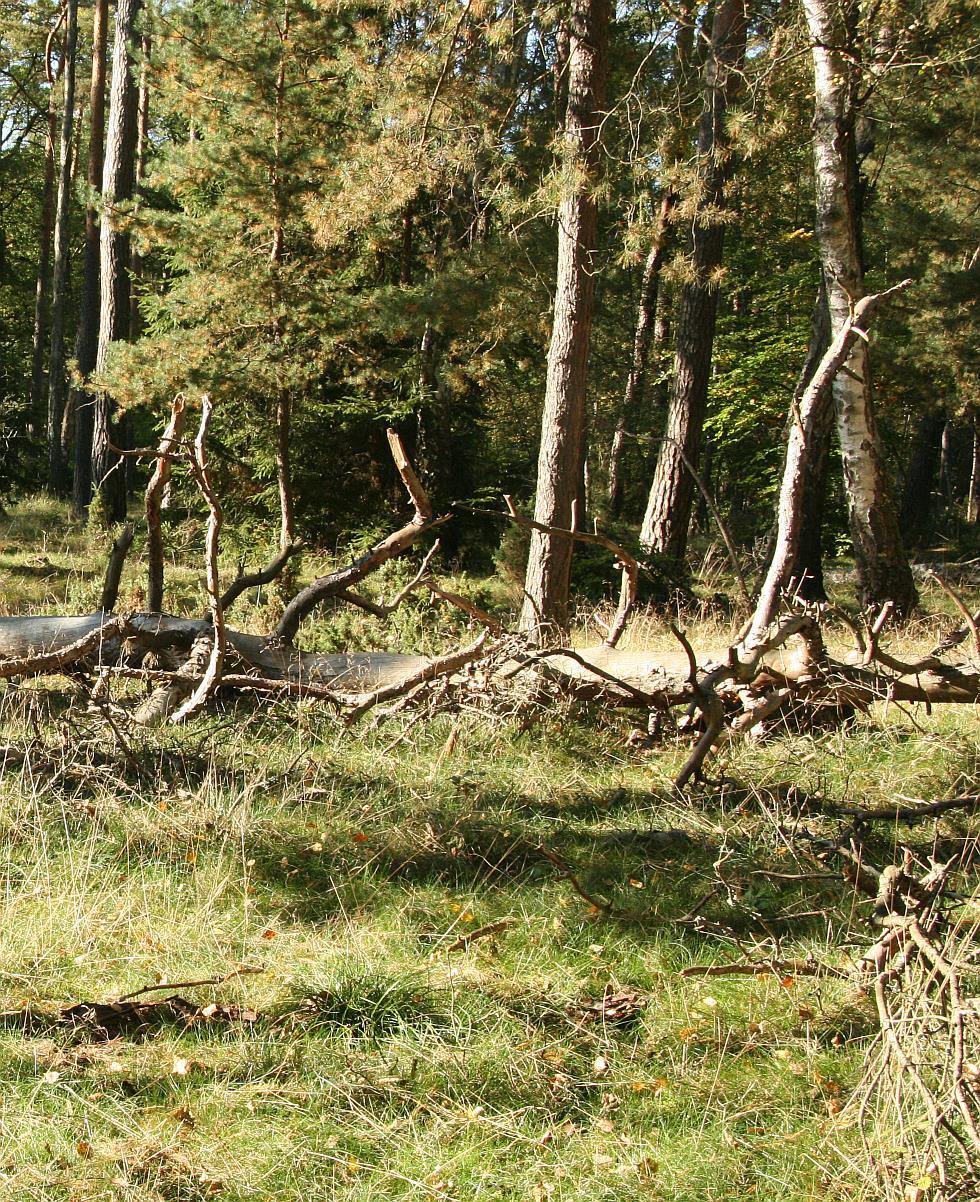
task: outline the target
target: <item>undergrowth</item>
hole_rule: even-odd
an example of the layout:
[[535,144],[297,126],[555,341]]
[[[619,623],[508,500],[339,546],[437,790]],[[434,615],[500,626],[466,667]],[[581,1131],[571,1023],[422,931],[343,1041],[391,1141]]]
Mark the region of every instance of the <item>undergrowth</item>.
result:
[[[628,716],[572,711],[559,702],[531,725],[462,712],[412,725],[408,715],[348,732],[316,705],[231,704],[182,728],[144,731],[89,711],[83,690],[59,680],[0,685],[0,1197],[11,1202],[159,1202],[407,1199],[708,1202],[749,1197],[776,1202],[861,1197],[861,1135],[849,1105],[874,1028],[873,1007],[845,981],[822,976],[682,977],[684,968],[741,959],[747,947],[837,966],[868,942],[868,905],[831,873],[819,880],[795,859],[782,832],[807,795],[879,806],[902,796],[935,798],[978,787],[976,716],[966,707],[879,708],[845,731],[744,745],[711,764],[713,780],[682,799],[670,787],[686,748],[635,749]],[[98,592],[101,540],[35,511],[0,530],[6,611],[83,611]],[[139,1024],[66,1022],[64,1011],[154,986]],[[203,609],[196,575],[187,567],[169,574],[171,608]],[[923,826],[921,841],[962,833],[965,818]],[[324,645],[353,635],[325,617],[313,633]],[[10,573],[42,555],[60,575]],[[260,629],[266,597],[235,617]],[[191,1016],[157,1004],[174,993],[190,1002]],[[449,617],[433,642],[457,634]],[[123,589],[138,587],[135,561]]]

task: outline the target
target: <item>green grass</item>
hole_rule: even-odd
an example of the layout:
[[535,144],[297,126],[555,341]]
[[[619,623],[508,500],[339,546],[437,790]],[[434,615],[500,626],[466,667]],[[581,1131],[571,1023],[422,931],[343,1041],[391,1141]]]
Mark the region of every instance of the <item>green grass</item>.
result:
[[[758,872],[800,872],[779,831],[794,812],[790,787],[877,804],[901,794],[935,797],[977,781],[976,715],[965,709],[873,712],[850,731],[741,747],[711,767],[719,782],[682,801],[669,784],[687,749],[630,750],[628,718],[555,708],[530,727],[462,712],[410,727],[408,717],[348,733],[316,706],[230,705],[181,729],[120,729],[123,743],[68,682],[54,679],[0,687],[1,743],[15,750],[0,775],[0,1190],[4,1202],[238,1202],[392,1199],[717,1202],[748,1197],[783,1202],[858,1196],[859,1135],[847,1106],[873,1025],[870,1006],[845,983],[821,978],[682,978],[684,966],[732,959],[776,933],[782,953],[842,962],[848,935],[867,943],[866,910],[840,882],[779,880]],[[98,594],[103,544],[46,503],[31,503],[0,529],[5,610],[86,609]],[[256,1021],[181,1021],[151,1012],[138,1033],[63,1025],[61,1008],[119,997],[150,984],[228,977],[224,984],[147,993],[146,1002],[177,992],[203,1008],[213,1001],[253,1008]],[[424,620],[433,647],[453,641],[459,626],[420,607],[389,633],[327,617],[311,632],[315,641],[414,639]],[[632,988],[645,1004],[620,1024],[587,1012],[607,991]],[[171,608],[203,609],[196,572],[187,566],[169,575]],[[610,907],[591,907],[541,852],[542,845],[573,867],[583,888]],[[510,926],[457,952],[446,950],[461,934],[506,917]],[[39,553],[59,567],[58,583],[15,570]],[[707,924],[700,932],[675,920],[697,909]],[[235,617],[261,628],[261,605]],[[123,589],[137,588],[140,563],[133,559]]]

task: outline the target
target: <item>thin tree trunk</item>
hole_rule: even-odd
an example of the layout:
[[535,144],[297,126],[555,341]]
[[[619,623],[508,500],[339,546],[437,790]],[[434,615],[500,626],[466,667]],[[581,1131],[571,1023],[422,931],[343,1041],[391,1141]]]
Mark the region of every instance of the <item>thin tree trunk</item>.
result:
[[[573,519],[573,503],[581,491],[584,448],[586,373],[593,312],[595,257],[597,246],[597,208],[594,191],[599,162],[599,131],[605,97],[607,40],[611,14],[611,0],[573,0],[569,17],[569,40],[563,150],[565,189],[558,211],[558,258],[552,334],[548,358],[534,519],[551,527],[569,527]],[[569,589],[572,541],[533,531],[525,583],[526,598],[520,620],[521,628],[544,639],[567,633],[569,626]]]
[[[141,202],[142,186],[146,176],[149,118],[149,80],[150,58],[152,47],[150,34],[144,33],[141,39],[141,63],[137,112],[137,129],[135,179],[136,209],[137,213]],[[131,269],[130,321],[129,337],[135,341],[143,332],[143,318],[139,303],[140,291],[145,272],[144,260],[136,245],[131,244]]]
[[798,556],[802,516],[807,503],[808,460],[816,442],[818,421],[821,408],[827,405],[826,395],[848,356],[855,341],[863,341],[856,331],[864,333],[873,312],[888,294],[864,298],[856,305],[854,314],[847,317],[818,364],[795,409],[789,431],[777,510],[777,534],[773,555],[759,595],[750,625],[741,645],[742,650],[749,650],[764,641],[767,629],[775,617]]
[[954,424],[952,420],[947,416],[943,424],[940,441],[940,457],[939,482],[947,506],[952,507],[954,500],[954,489],[952,465]]
[[47,416],[48,488],[58,496],[67,492],[67,467],[62,454],[62,426],[67,390],[65,339],[70,243],[70,210],[73,170],[77,33],[77,0],[67,0],[63,80],[63,110],[61,127],[58,194],[54,241],[54,258],[51,300],[51,321]]
[[[282,319],[279,311],[283,302],[281,273],[285,248],[285,207],[282,188],[281,163],[283,133],[282,112],[285,98],[287,53],[290,23],[289,0],[284,0],[282,25],[279,29],[280,55],[276,81],[272,181],[275,215],[270,259],[273,300],[276,308],[274,336],[276,342],[281,344],[283,333]],[[275,458],[280,509],[280,550],[284,550],[295,541],[295,522],[290,453],[292,399],[287,389],[283,387],[278,393],[275,410]]]
[[618,517],[622,511],[624,495],[623,459],[627,433],[643,406],[650,350],[658,305],[660,275],[666,249],[669,216],[675,200],[674,193],[668,190],[662,198],[657,228],[644,265],[634,336],[632,359],[624,397],[610,451],[608,479],[608,503],[611,516]]
[[[802,0],[812,41],[815,87],[813,133],[818,241],[827,287],[832,332],[835,336],[846,322],[854,304],[865,294],[860,239],[858,160],[855,139],[855,110],[848,58],[842,51],[851,40],[837,19],[831,0]],[[915,606],[916,591],[900,534],[891,488],[886,474],[873,409],[868,345],[859,338],[833,384],[838,434],[841,448],[851,528],[862,602],[877,606],[891,600],[901,615]]]
[[641,545],[681,568],[685,559],[694,487],[685,457],[697,467],[700,456],[718,302],[717,269],[723,260],[724,226],[718,215],[725,206],[725,186],[731,174],[731,158],[726,152],[725,122],[727,111],[740,87],[746,40],[746,0],[721,0],[714,12],[710,53],[705,71],[705,98],[698,143],[699,174],[701,183],[700,213],[693,220],[691,279],[683,285],[677,323],[675,364],[666,427],[641,531]]
[[980,419],[974,414],[972,426],[972,463],[967,504],[967,521],[971,523],[980,523]]
[[[110,344],[129,337],[130,299],[130,235],[116,227],[113,209],[132,198],[134,190],[139,91],[133,72],[136,23],[142,9],[142,0],[118,0],[113,52],[109,115],[102,192],[106,211],[101,224],[100,316],[96,368],[100,373],[106,367]],[[124,441],[121,422],[114,422],[111,397],[103,391],[96,395],[94,415],[92,466],[93,481],[103,498],[107,516],[116,521],[126,516],[126,482],[124,465],[110,444]]]
[[[801,518],[797,552],[790,572],[788,591],[806,601],[827,600],[823,572],[822,531],[834,414],[832,397],[828,389],[821,397],[813,419],[809,452],[804,464],[803,492],[806,499]],[[795,389],[790,420],[795,421],[802,398],[830,342],[830,323],[825,286],[822,277],[812,316],[806,359]]]
[[[85,239],[78,328],[76,334],[75,354],[79,374],[84,380],[94,370],[97,350],[100,282],[100,235],[98,214],[94,205],[90,202],[86,209]],[[105,132],[105,94],[108,0],[95,0],[93,15],[93,35],[90,103],[90,120],[87,183],[92,193],[102,187]],[[69,399],[74,411],[74,471],[72,505],[76,517],[84,514],[91,498],[91,470],[94,398],[82,389],[73,388]]]
[[41,218],[33,332],[31,399],[31,419],[40,423],[45,408],[44,387],[44,369],[46,353],[49,285],[51,253],[54,221],[55,141],[56,135],[57,111],[54,86],[52,86],[48,109],[43,182],[41,198]]

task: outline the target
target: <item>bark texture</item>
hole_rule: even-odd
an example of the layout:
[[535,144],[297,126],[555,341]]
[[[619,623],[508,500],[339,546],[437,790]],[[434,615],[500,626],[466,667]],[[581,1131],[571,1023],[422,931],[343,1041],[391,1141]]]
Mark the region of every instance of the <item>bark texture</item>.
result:
[[[104,209],[101,226],[100,318],[95,371],[104,371],[111,343],[128,338],[130,327],[130,236],[117,227],[115,210],[134,197],[139,92],[133,69],[137,20],[142,8],[142,0],[119,0],[116,17],[109,113],[102,191]],[[103,391],[95,396],[91,474],[110,518],[119,519],[126,514],[125,466],[109,444],[122,442],[121,423],[114,422],[111,397]]]
[[48,463],[47,483],[50,490],[59,496],[67,490],[66,464],[62,452],[62,427],[67,391],[65,336],[70,246],[70,208],[73,177],[73,144],[75,125],[75,90],[78,17],[77,0],[67,0],[63,82],[63,108],[61,125],[58,191],[54,238],[54,258],[51,293],[51,321],[46,434]]
[[[815,175],[817,234],[827,290],[832,334],[836,337],[865,291],[860,238],[860,187],[855,131],[854,54],[845,52],[852,41],[831,0],[802,0],[811,40],[814,74],[813,148]],[[832,387],[860,592],[864,603],[879,606],[890,599],[900,615],[912,609],[918,599],[901,537],[892,493],[885,468],[873,410],[868,344],[858,338]]]
[[[94,203],[87,204],[78,329],[76,333],[75,355],[79,374],[84,380],[94,369],[96,360],[99,316],[100,271],[100,239],[99,218]],[[108,0],[95,0],[93,12],[93,39],[89,111],[90,119],[87,181],[91,195],[101,188],[104,158],[106,61],[108,14]],[[94,398],[82,389],[73,387],[70,398],[75,418],[74,466],[72,503],[74,512],[80,516],[87,509],[91,496],[91,470]]]
[[727,112],[740,89],[746,37],[746,0],[721,0],[714,12],[710,50],[705,70],[705,97],[698,140],[699,208],[692,229],[691,279],[683,285],[677,321],[675,363],[666,426],[641,530],[641,543],[645,549],[681,566],[685,557],[695,485],[683,457],[697,467],[700,456],[718,302],[718,270],[723,258],[725,187],[731,173],[731,157],[726,151],[725,121]]
[[[597,216],[594,188],[598,172],[599,132],[605,98],[606,59],[611,0],[573,0],[569,18],[569,41],[563,151],[564,194],[558,210],[558,258],[555,299],[538,464],[534,519],[545,526],[568,527],[572,520],[573,504],[581,493],[585,444],[586,372],[593,311]],[[546,637],[569,629],[569,584],[572,550],[571,541],[535,531],[532,535],[525,585],[526,598],[520,620],[522,629]]]
[[[788,435],[786,455],[777,510],[778,529],[775,548],[749,629],[742,641],[741,648],[750,652],[765,642],[769,628],[776,615],[781,598],[789,583],[798,554],[803,512],[807,504],[808,463],[814,451],[822,411],[826,406],[826,396],[850,354],[855,341],[864,341],[866,324],[886,293],[863,298],[847,317],[815,369],[794,411]],[[890,292],[906,287],[911,281],[906,280]]]
[[[834,413],[831,393],[826,389],[820,398],[818,411],[814,416],[809,448],[804,467],[805,476],[802,486],[806,503],[802,511],[798,545],[787,588],[790,593],[806,601],[822,601],[827,600],[822,569],[822,530]],[[811,328],[806,358],[795,389],[790,421],[795,420],[807,389],[830,342],[830,326],[825,285],[821,281],[811,320]]]
[[33,332],[31,403],[32,420],[39,420],[44,410],[44,369],[47,338],[49,289],[51,264],[51,250],[54,221],[55,148],[57,113],[53,87],[47,115],[47,129],[45,143],[44,177],[41,196],[41,218]]

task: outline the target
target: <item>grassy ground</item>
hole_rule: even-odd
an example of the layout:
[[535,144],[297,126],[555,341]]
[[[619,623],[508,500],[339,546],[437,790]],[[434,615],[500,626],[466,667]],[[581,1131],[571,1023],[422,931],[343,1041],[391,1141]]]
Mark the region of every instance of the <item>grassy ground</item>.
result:
[[[832,1199],[861,1196],[862,1139],[849,1106],[873,1024],[870,1005],[845,983],[821,978],[681,978],[684,966],[733,960],[755,944],[838,964],[867,939],[866,908],[839,881],[775,879],[801,872],[779,831],[802,791],[875,803],[978,787],[976,715],[963,707],[874,712],[852,730],[740,748],[714,767],[717,783],[682,801],[669,788],[686,748],[633,751],[628,718],[555,709],[531,725],[462,713],[411,726],[406,718],[347,733],[316,707],[230,706],[179,730],[137,731],[89,712],[78,689],[60,680],[0,686],[0,1197],[11,1202],[148,1202],[433,1199],[581,1202]],[[98,595],[103,547],[40,501],[0,524],[0,574],[5,612],[86,611]],[[177,993],[200,1009],[189,1021],[164,1007],[66,1024],[63,1008],[116,998],[148,985],[222,977],[256,968],[215,985],[176,985],[137,999],[149,1003]],[[381,634],[343,615],[310,631],[314,643],[411,641],[416,650],[421,618],[413,610]],[[170,571],[172,610],[202,610],[198,571]],[[237,624],[262,628],[276,599],[237,614]],[[455,618],[431,624],[433,646],[453,640]],[[592,906],[544,853],[571,864]],[[500,920],[500,930],[451,951],[459,938]],[[138,603],[138,562],[123,588]],[[705,929],[675,921],[697,911]]]

